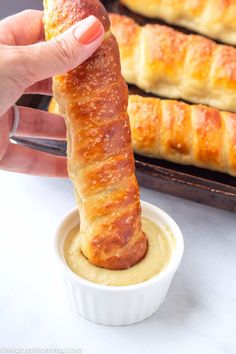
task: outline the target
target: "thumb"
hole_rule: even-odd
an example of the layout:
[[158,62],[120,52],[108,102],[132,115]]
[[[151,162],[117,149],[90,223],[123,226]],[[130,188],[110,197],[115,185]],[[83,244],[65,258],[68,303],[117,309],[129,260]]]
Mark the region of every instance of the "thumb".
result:
[[79,22],[57,37],[47,42],[42,42],[28,46],[22,48],[24,60],[24,67],[27,71],[25,75],[28,76],[28,81],[27,85],[30,85],[34,83],[58,74],[61,74],[73,69],[82,63],[92,55],[101,43],[103,39],[104,31],[103,26],[97,18],[93,16],[89,16],[89,17]]

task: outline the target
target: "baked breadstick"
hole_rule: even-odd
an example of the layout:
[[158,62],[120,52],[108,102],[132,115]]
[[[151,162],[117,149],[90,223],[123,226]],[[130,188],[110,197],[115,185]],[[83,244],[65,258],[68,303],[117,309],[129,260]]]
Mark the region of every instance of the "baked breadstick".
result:
[[109,30],[110,24],[108,16],[104,8],[98,0],[82,0],[78,1],[70,0],[44,0],[45,12],[44,22],[47,39],[51,39],[78,21],[90,15],[96,16],[103,24],[105,31],[105,36],[102,44],[95,54],[83,64],[66,74],[55,77],[53,81],[53,91],[61,113],[65,118],[67,126],[68,156],[68,170],[70,177],[74,184],[80,215],[80,230],[81,250],[92,264],[110,269],[124,269],[132,266],[144,257],[147,249],[147,241],[141,226],[141,215],[139,191],[135,175],[134,159],[132,149],[129,121],[127,113],[128,95],[127,87],[121,73],[118,46],[114,37]]
[[171,100],[161,100],[157,98],[150,98],[138,96],[130,96],[128,110],[131,125],[133,148],[135,152],[141,155],[164,159],[181,164],[193,165],[204,168],[227,173],[236,176],[236,114],[227,112],[221,112],[216,109],[210,107],[199,105],[189,105],[182,102]]
[[199,0],[195,1],[191,0],[144,0],[146,1],[138,0],[119,0],[131,10],[142,15],[152,18],[160,18],[171,24],[174,24],[188,28],[210,37],[217,39],[230,44],[236,44],[236,0]]
[[200,36],[184,34],[165,26],[155,25],[148,25],[141,27],[130,18],[123,16],[113,14],[110,16],[112,24],[112,30],[118,40],[121,56],[122,71],[127,82],[134,84],[147,92],[151,92],[158,95],[170,98],[181,98],[194,103],[200,103],[209,105],[223,110],[232,111],[236,111],[236,49],[228,46],[218,45],[212,41]]
[[[192,165],[204,168],[227,173],[236,176],[236,113],[221,112],[216,109],[200,105],[190,105],[185,103],[172,100],[161,100],[157,98],[145,97],[130,94],[129,99],[128,112],[130,119],[133,150],[138,154],[151,157],[163,159],[180,164]],[[48,109],[52,113],[58,113],[58,107],[52,98]]]

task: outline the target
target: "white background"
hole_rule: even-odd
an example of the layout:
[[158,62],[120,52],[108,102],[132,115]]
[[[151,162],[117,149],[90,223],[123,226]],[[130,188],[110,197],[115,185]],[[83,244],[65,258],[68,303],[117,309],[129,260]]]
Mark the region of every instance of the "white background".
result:
[[[54,231],[63,214],[75,205],[70,181],[26,176],[0,172],[0,347],[15,346],[30,347],[34,346],[49,347],[79,347],[87,354],[133,353],[188,354],[234,354],[236,350],[236,215],[223,211],[151,191],[142,189],[142,198],[162,208],[175,219],[183,231],[185,240],[185,253],[183,261],[171,288],[166,302],[160,311],[147,320],[134,326],[118,328],[99,326],[77,317],[68,307],[63,281],[54,263],[53,252]],[[24,8],[41,7],[41,1],[0,0],[0,17]]]
[[185,240],[185,253],[183,261],[171,287],[167,301],[158,313],[140,324],[128,327],[118,328],[106,327],[93,324],[76,316],[68,307],[63,281],[54,262],[53,253],[54,231],[63,214],[74,206],[73,192],[70,181],[35,177],[0,172],[0,346],[42,346],[81,347],[86,354],[134,353],[189,354],[235,354],[236,347],[236,219],[234,214],[201,205],[148,190],[142,188],[142,198],[162,208],[174,218],[182,229]]

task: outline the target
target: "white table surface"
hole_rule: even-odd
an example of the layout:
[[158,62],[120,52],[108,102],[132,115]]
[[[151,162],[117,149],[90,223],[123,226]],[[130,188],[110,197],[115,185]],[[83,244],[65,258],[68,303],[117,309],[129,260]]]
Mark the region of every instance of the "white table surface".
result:
[[[226,212],[144,189],[141,190],[142,198],[162,208],[174,218],[182,229],[185,239],[185,253],[183,261],[170,290],[167,300],[159,312],[143,322],[134,326],[114,328],[96,325],[78,317],[69,309],[63,281],[53,260],[53,247],[54,231],[62,215],[75,205],[70,181],[26,176],[4,172],[0,173],[0,353],[7,347],[19,347],[23,348],[40,347],[42,351],[48,348],[63,349],[66,353],[66,348],[76,348],[87,354],[133,353],[188,354],[234,354],[236,350],[236,215]],[[41,8],[41,0],[1,0],[0,18],[25,8]]]
[[74,204],[72,187],[68,180],[51,179],[0,172],[0,343],[0,347],[13,346],[30,347],[34,346],[67,348],[72,347],[81,348],[85,354],[135,353],[188,354],[235,354],[236,347],[236,215],[228,212],[212,208],[145,189],[141,190],[142,198],[162,208],[174,218],[182,229],[185,240],[185,254],[180,268],[171,287],[167,300],[160,311],[142,323],[128,327],[108,327],[96,325],[76,316],[69,308],[62,278],[54,262],[53,253],[54,231],[60,219]]

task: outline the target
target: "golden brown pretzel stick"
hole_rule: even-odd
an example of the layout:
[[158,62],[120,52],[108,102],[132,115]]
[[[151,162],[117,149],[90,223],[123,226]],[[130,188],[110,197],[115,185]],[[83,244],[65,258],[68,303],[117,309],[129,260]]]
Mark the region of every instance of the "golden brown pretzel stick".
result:
[[128,91],[124,80],[121,75],[118,46],[114,37],[109,31],[110,25],[108,16],[104,8],[98,0],[82,0],[78,1],[68,0],[45,0],[45,28],[47,39],[54,37],[78,21],[90,15],[95,15],[102,23],[106,32],[104,40],[101,46],[91,58],[74,70],[63,75],[54,78],[54,94],[59,107],[59,111],[64,115],[67,124],[68,154],[68,172],[74,184],[81,220],[80,229],[81,249],[85,256],[95,265],[111,269],[123,269],[131,266],[143,258],[147,249],[147,241],[141,227],[141,216],[139,191],[135,175],[134,160],[132,151],[129,121],[127,113]]
[[230,0],[181,0],[121,0],[121,2],[133,11],[145,16],[152,18],[160,18],[171,24],[175,24],[181,26],[191,29],[208,36],[230,44],[236,44],[236,0]]
[[[216,109],[200,105],[189,105],[182,102],[171,100],[161,100],[157,98],[143,97],[136,95],[129,95],[128,113],[130,118],[133,150],[138,154],[163,159],[177,163],[192,165],[226,173],[236,176],[236,113],[221,112]],[[58,107],[52,98],[49,108],[50,113],[58,113]]]
[[222,112],[210,107],[199,105],[191,105],[172,100],[161,100],[157,98],[150,98],[138,96],[130,96],[128,110],[131,126],[133,146],[134,151],[139,154],[168,160],[176,163],[192,165],[227,173],[236,176],[236,113]]
[[194,103],[200,103],[209,105],[223,110],[232,111],[236,111],[236,48],[222,45],[218,45],[212,41],[200,36],[183,34],[166,26],[152,25],[140,26],[128,17],[113,14],[110,16],[112,24],[112,30],[115,35],[119,45],[121,56],[122,71],[127,82],[138,86],[147,92],[151,92],[158,95],[170,98],[181,98]]

